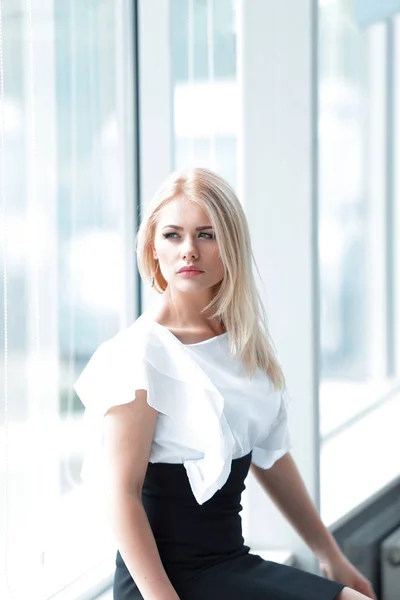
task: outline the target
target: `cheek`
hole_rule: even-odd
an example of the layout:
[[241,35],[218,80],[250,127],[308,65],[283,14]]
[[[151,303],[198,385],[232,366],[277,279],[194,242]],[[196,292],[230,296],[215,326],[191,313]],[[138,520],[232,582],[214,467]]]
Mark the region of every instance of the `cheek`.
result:
[[211,258],[215,271],[223,275],[224,271],[223,263],[218,248],[214,248],[212,253]]
[[155,245],[156,256],[161,264],[166,264],[170,262],[175,259],[176,254],[176,250],[173,245],[174,244],[161,242]]
[[219,248],[216,245],[213,250],[213,254],[215,262],[216,261],[218,261],[219,262],[217,263],[222,265],[222,260],[220,254]]
[[218,259],[218,272],[221,277],[223,277],[225,272],[225,270],[222,262],[221,259]]

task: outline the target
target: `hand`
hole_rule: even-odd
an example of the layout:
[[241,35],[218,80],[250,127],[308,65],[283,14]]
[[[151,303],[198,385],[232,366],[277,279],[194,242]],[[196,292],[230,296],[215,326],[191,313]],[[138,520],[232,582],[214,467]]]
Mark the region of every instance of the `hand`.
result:
[[369,598],[376,600],[376,596],[370,583],[350,562],[343,554],[340,554],[333,559],[326,560],[322,559],[320,561],[320,567],[323,573],[330,579],[343,584],[365,595]]

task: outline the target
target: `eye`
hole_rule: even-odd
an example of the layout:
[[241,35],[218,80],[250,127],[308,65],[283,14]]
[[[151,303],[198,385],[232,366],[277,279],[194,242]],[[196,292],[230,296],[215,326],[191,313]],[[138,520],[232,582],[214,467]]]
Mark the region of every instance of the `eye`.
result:
[[[175,232],[167,232],[169,233],[164,233],[162,234],[164,238],[169,239],[177,239],[179,236],[179,234]],[[204,232],[200,232],[198,237],[203,237],[203,239],[211,239],[211,240],[215,239],[215,235],[211,233]]]

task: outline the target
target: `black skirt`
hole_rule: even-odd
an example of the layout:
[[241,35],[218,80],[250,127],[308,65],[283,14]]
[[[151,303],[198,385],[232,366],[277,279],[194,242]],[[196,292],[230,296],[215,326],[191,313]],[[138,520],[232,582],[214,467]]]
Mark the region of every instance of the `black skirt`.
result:
[[[202,505],[197,503],[191,490],[184,466],[180,464],[149,463],[144,483],[142,499],[158,548],[165,570],[180,599],[186,600],[334,600],[345,586],[299,569],[264,560],[260,557],[249,553],[249,547],[244,544],[241,523],[241,494],[245,488],[244,481],[250,468],[251,453],[241,458],[233,460],[230,476],[224,486],[209,500]],[[114,600],[134,600],[143,598],[123,561],[121,554],[117,552],[114,582]]]

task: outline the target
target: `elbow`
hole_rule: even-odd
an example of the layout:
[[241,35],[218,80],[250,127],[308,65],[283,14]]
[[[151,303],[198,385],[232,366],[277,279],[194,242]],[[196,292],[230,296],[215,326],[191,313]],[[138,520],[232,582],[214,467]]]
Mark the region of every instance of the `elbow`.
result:
[[115,489],[108,492],[105,497],[105,515],[109,525],[118,539],[130,526],[145,516],[145,513],[142,501],[141,495],[138,490]]
[[142,491],[143,485],[139,482],[127,485],[120,482],[114,484],[106,487],[108,488],[105,493],[105,503],[108,520],[114,522],[118,520],[118,516],[124,514],[128,510],[137,507],[143,508],[142,499]]
[[132,477],[132,474],[128,471],[121,471],[109,470],[106,477],[106,493],[109,498],[125,498],[127,497],[141,501],[144,482],[144,478],[140,477]]

